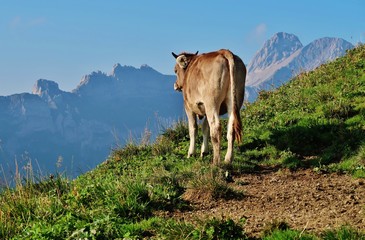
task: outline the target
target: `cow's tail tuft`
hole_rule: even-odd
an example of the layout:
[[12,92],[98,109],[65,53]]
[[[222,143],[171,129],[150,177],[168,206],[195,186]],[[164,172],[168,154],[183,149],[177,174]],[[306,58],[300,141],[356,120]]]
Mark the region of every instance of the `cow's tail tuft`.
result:
[[238,142],[240,143],[242,139],[242,122],[239,113],[239,109],[238,109],[235,104],[234,109],[234,113],[233,111],[234,116],[233,129],[234,139]]
[[235,71],[236,65],[235,67],[234,54],[227,50],[224,51],[225,55],[225,56],[229,63],[230,78],[231,84],[231,98],[233,102],[233,114],[234,118],[233,123],[233,134],[234,140],[238,141],[236,142],[241,142],[242,138],[242,121],[240,117],[240,105],[239,107],[236,91],[236,84],[235,79],[236,81]]

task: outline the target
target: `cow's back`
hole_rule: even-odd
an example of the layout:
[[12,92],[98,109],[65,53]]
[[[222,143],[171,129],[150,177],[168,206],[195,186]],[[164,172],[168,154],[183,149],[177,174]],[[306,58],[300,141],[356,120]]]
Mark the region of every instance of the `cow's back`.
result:
[[227,60],[221,52],[217,51],[200,55],[193,59],[186,71],[184,89],[184,99],[186,104],[195,112],[200,115],[205,115],[205,107],[212,107],[213,103],[222,103],[227,96],[229,88],[229,64]]

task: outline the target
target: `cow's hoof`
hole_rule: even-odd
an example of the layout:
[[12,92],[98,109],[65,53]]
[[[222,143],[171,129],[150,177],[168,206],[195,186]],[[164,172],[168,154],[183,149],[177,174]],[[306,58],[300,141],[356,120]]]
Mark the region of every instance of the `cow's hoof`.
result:
[[202,152],[201,154],[201,158],[203,158],[209,155],[209,152]]
[[229,183],[233,183],[234,181],[231,173],[227,170],[226,172],[225,170],[224,177],[225,181]]

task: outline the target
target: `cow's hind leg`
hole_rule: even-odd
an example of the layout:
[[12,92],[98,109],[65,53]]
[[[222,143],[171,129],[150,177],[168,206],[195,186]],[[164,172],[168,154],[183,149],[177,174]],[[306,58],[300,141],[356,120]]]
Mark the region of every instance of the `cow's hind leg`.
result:
[[208,154],[209,150],[208,139],[209,141],[209,130],[210,132],[208,121],[206,116],[203,121],[202,126],[203,142],[201,148],[201,157],[203,157]]
[[220,152],[221,132],[221,127],[219,119],[219,115],[217,112],[213,112],[211,113],[207,113],[207,117],[210,129],[210,135],[213,147],[213,163],[214,165],[218,165],[220,162]]
[[189,130],[190,144],[188,152],[188,158],[194,155],[195,153],[196,138],[198,129],[197,127],[197,123],[196,114],[192,112],[188,111],[186,111],[188,119]]
[[225,156],[225,163],[230,164],[232,163],[233,157],[233,151],[234,139],[233,132],[234,118],[234,114],[231,107],[229,105],[228,107],[228,116],[227,135],[227,141],[228,143],[227,152]]

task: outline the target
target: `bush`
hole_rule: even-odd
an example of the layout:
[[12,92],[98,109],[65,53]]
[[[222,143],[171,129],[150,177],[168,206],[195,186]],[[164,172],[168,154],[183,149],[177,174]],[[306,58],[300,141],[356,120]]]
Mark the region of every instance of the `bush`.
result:
[[322,239],[325,240],[343,240],[365,240],[365,233],[360,233],[360,232],[355,230],[350,227],[346,226],[342,226],[339,230],[333,230],[327,231],[323,234],[322,235]]
[[204,222],[201,227],[197,229],[192,232],[193,239],[244,239],[248,238],[245,235],[242,224],[243,223],[239,224],[235,223],[232,219],[219,219],[213,218]]

